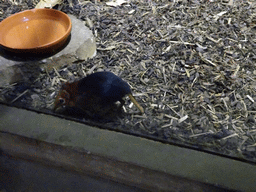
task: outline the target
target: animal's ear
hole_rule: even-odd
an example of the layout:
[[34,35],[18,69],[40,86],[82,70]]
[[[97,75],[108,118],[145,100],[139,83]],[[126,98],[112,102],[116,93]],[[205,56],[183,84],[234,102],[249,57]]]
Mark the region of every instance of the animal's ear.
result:
[[66,90],[62,90],[62,92],[61,97],[66,99],[70,99],[70,95]]
[[70,83],[66,82],[68,83],[63,84],[61,88],[62,90],[66,90],[70,87]]

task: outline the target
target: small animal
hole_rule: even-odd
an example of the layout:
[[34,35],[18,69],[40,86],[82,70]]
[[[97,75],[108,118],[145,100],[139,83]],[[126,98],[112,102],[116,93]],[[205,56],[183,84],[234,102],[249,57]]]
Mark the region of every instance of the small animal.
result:
[[113,107],[118,100],[121,103],[120,108],[124,105],[125,101],[123,99],[127,94],[131,100],[137,107],[141,113],[144,113],[144,110],[134,98],[131,92],[130,86],[124,81],[122,79],[111,72],[97,72],[87,76],[80,80],[76,81],[72,83],[65,83],[60,90],[56,98],[54,105],[54,111],[57,111],[61,108],[69,108],[78,109],[87,114],[91,116],[97,115],[102,116],[106,115]]

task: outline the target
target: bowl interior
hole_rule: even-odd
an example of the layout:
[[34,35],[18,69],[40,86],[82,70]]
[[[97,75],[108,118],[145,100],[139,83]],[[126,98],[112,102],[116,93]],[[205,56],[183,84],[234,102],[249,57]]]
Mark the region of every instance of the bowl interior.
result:
[[49,46],[60,41],[61,41],[69,35],[71,30],[71,22],[69,17],[63,12],[51,9],[34,9],[21,12],[13,15],[4,20],[0,24],[0,44],[6,47],[13,49],[30,49],[44,47]]

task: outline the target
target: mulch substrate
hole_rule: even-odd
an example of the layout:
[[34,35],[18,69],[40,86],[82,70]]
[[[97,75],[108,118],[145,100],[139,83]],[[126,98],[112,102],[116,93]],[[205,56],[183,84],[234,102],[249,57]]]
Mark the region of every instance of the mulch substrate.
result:
[[[58,69],[46,70],[38,68],[37,73],[33,73],[31,63],[22,66],[24,73],[28,74],[26,81],[0,88],[0,101],[9,105],[25,107],[34,110],[53,114],[52,109],[55,98],[62,83],[79,79],[93,72],[105,70],[113,72],[129,83],[136,99],[146,111],[142,116],[127,97],[123,114],[113,120],[105,122],[83,117],[74,118],[67,115],[61,116],[101,127],[132,134],[143,136],[164,142],[186,146],[240,159],[254,163],[256,162],[256,70],[255,66],[256,56],[256,3],[245,0],[174,0],[144,1],[130,0],[117,7],[106,5],[105,1],[65,1],[53,7],[82,19],[92,31],[97,40],[97,54],[92,60],[69,63]],[[14,1],[2,1],[0,5],[0,20],[22,10],[34,8],[38,1],[28,0]]]

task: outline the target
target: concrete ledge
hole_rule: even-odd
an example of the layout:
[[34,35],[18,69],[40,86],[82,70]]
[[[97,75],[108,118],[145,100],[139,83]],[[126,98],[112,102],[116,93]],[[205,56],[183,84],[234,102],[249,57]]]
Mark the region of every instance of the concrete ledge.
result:
[[57,145],[55,145],[40,141],[6,133],[0,133],[1,145],[1,150],[10,155],[16,157],[34,161],[54,167],[61,167],[67,170],[79,172],[79,173],[108,179],[131,186],[134,186],[151,191],[196,191],[194,192],[203,191],[212,192],[217,191],[219,192],[226,191],[213,186],[194,181],[173,176],[157,171],[152,170],[128,163],[119,161],[115,159],[92,154],[82,153],[68,147],[64,147]]
[[[182,191],[201,191],[208,187],[210,188],[205,191],[216,191],[213,185],[229,189],[243,191],[255,191],[256,171],[256,166],[250,164],[221,157],[180,147],[164,144],[146,139],[106,130],[100,129],[71,121],[29,111],[0,105],[0,131],[2,131],[0,138],[0,147],[5,152],[22,157],[31,158],[43,161],[62,166],[63,165],[84,172],[101,175],[104,177],[109,177],[116,181],[129,183],[140,187],[153,189],[174,191],[180,187]],[[210,185],[202,184],[206,183]]]

